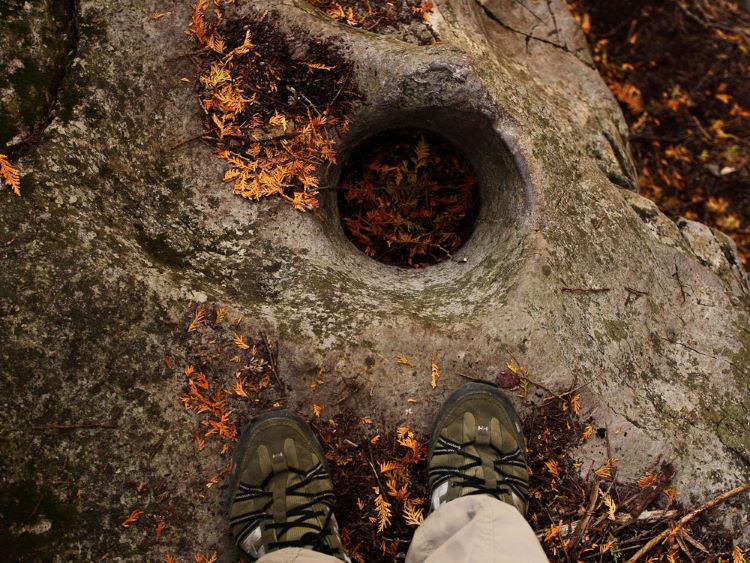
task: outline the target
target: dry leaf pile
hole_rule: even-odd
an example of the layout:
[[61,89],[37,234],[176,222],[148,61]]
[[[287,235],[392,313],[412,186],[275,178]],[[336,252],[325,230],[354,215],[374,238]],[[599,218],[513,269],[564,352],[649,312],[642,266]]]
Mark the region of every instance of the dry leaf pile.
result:
[[704,222],[729,234],[738,245],[741,258],[747,267],[750,256],[750,192],[746,189],[750,179],[750,84],[747,70],[750,66],[750,13],[739,6],[737,2],[696,0],[625,0],[614,4],[589,0],[575,0],[568,3],[588,37],[597,67],[621,105],[629,126],[643,194],[652,199],[668,214]]
[[[732,560],[732,539],[712,526],[709,519],[694,522],[690,525],[680,526],[678,521],[692,510],[677,501],[679,493],[670,483],[676,471],[671,464],[657,460],[634,482],[625,482],[617,478],[617,458],[609,457],[592,466],[584,466],[574,458],[576,448],[587,440],[599,440],[609,449],[606,427],[595,428],[595,420],[580,418],[580,397],[575,391],[552,395],[545,390],[535,395],[536,404],[523,421],[531,471],[530,503],[527,517],[542,543],[551,561],[666,561],[709,561]],[[664,541],[647,544],[666,531]]]
[[470,164],[451,144],[440,137],[423,131],[405,130],[390,130],[373,137],[354,151],[342,173],[339,194],[339,210],[345,233],[366,254],[388,264],[411,267],[425,267],[450,257],[469,237],[478,208],[479,196],[476,178]]
[[[311,4],[322,10],[327,16],[334,20],[353,27],[357,27],[374,33],[378,33],[410,24],[427,22],[433,7],[433,2],[426,0],[405,0],[397,2],[374,2],[367,0],[310,0]],[[432,41],[424,41],[424,45]]]
[[346,412],[314,426],[324,446],[337,495],[336,517],[341,529],[342,540],[353,562],[392,561],[406,552],[415,528],[422,522],[427,512],[426,461],[427,446],[407,425],[388,432],[379,430],[368,417]]
[[334,148],[337,136],[349,129],[346,115],[359,95],[351,81],[352,67],[330,45],[311,38],[303,55],[291,53],[286,37],[275,25],[271,13],[259,14],[239,20],[225,21],[220,7],[209,8],[208,0],[197,0],[188,32],[195,38],[197,49],[193,56],[199,68],[200,102],[205,114],[206,139],[215,146],[219,157],[232,165],[225,175],[237,195],[255,200],[271,196],[281,197],[301,211],[317,207],[318,173],[320,167],[336,163]]

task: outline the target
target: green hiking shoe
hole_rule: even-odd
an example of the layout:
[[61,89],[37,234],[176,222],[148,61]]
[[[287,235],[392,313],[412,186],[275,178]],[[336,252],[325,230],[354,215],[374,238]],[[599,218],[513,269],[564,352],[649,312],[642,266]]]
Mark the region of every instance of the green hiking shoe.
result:
[[321,446],[305,421],[297,415],[283,411],[272,411],[259,417],[245,427],[234,455],[234,471],[232,480],[229,513],[231,531],[242,554],[254,561],[271,551],[288,547],[301,547],[335,556],[345,561],[350,561],[343,551],[333,510],[334,498],[333,486]]
[[480,382],[472,382],[464,385],[450,396],[437,414],[433,427],[428,458],[428,471],[432,511],[445,503],[465,495],[487,494],[514,506],[524,515],[527,507],[529,474],[525,452],[525,443],[520,422],[511,403],[494,385]]

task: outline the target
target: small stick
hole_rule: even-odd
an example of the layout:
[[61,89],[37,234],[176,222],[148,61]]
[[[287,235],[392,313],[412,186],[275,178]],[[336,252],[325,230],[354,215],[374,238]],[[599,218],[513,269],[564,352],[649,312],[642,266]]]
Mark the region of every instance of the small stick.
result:
[[260,332],[261,339],[268,355],[269,363],[272,373],[277,384],[279,386],[279,390],[283,392],[284,388],[278,375],[275,358],[270,346],[270,343],[267,336],[264,332]]
[[[631,525],[638,522],[655,522],[672,519],[678,515],[678,511],[674,508],[669,510],[665,510],[643,511],[635,518],[628,514],[617,514],[615,523],[619,524],[623,527]],[[564,524],[560,529],[559,536],[567,536],[574,532],[581,524],[583,520],[576,520],[569,524]],[[537,537],[541,539],[545,536],[545,531],[537,533]]]
[[678,533],[682,528],[697,516],[734,496],[742,493],[750,489],[750,483],[745,483],[710,500],[681,518],[673,527],[665,530],[646,544],[625,563],[635,563],[638,561],[659,543],[668,537],[672,537]]
[[197,140],[204,139],[205,135],[205,133],[201,133],[201,134],[191,138],[189,138],[175,145],[168,150],[173,151],[185,145],[195,141]]
[[611,288],[572,288],[565,286],[561,287],[561,291],[565,292],[583,294],[596,293],[600,293],[607,292],[611,290]]
[[684,287],[681,279],[679,274],[679,270],[677,264],[675,264],[675,271],[672,277],[674,277],[678,283],[680,288],[682,299],[682,303],[683,305],[686,301],[686,295]]
[[640,297],[645,295],[649,295],[649,293],[645,291],[636,290],[636,289],[625,286],[625,290],[627,291],[628,295],[625,302],[626,306],[633,302],[637,301]]
[[368,446],[368,450],[367,459],[368,463],[372,469],[379,487],[381,494],[385,494],[386,490],[383,486],[381,482],[377,471],[371,459],[371,453]]
[[580,522],[580,525],[576,527],[573,537],[571,540],[569,549],[575,556],[575,551],[583,537],[584,534],[588,528],[595,509],[599,493],[599,479],[594,479],[585,516],[583,518]]

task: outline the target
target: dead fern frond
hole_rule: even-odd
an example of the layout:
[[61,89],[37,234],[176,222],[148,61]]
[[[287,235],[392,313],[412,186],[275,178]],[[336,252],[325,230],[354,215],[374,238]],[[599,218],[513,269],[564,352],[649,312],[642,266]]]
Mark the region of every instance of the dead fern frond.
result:
[[615,515],[617,507],[616,503],[609,494],[602,492],[602,498],[603,502],[607,507],[608,511],[608,519],[614,521],[615,519]]
[[196,331],[199,327],[203,325],[205,321],[205,306],[199,306],[194,315],[194,317],[187,330],[187,332],[192,332]]
[[234,337],[233,341],[235,345],[239,348],[243,350],[246,350],[250,348],[250,344],[249,346],[244,340],[243,336],[237,333],[234,333]]
[[414,502],[410,500],[406,500],[403,509],[402,514],[407,525],[416,527],[422,524],[424,520],[423,510],[421,508],[417,508]]
[[606,479],[610,479],[612,476],[612,470],[617,463],[617,459],[613,458],[608,458],[605,462],[600,468],[595,471],[595,474],[601,478]]
[[437,381],[439,377],[439,369],[436,363],[436,354],[434,353],[432,354],[431,369],[431,385],[434,390],[437,386]]
[[375,507],[377,515],[378,533],[383,532],[386,528],[390,526],[392,513],[391,510],[391,504],[387,501],[385,499],[376,486],[373,490],[376,495],[375,501]]
[[11,164],[5,155],[0,154],[0,181],[11,189],[15,195],[21,197],[20,184],[20,173],[18,169],[11,165]]
[[402,463],[395,461],[388,461],[384,462],[378,462],[379,466],[380,473],[383,474],[396,470],[401,469],[404,467]]

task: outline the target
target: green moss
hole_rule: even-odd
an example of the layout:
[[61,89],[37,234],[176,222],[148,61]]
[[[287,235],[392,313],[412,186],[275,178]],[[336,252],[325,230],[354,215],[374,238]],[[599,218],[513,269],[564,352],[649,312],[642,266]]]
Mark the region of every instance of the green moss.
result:
[[615,342],[623,340],[627,338],[627,332],[626,325],[622,321],[614,320],[603,320],[604,327],[608,337]]
[[746,463],[750,463],[750,422],[747,415],[749,405],[732,404],[724,407],[721,413],[722,417],[718,425],[717,430],[718,435],[723,444],[742,458]]
[[740,348],[737,352],[731,355],[732,363],[736,377],[740,384],[746,388],[750,386],[750,321],[743,319],[738,326],[738,333]]

